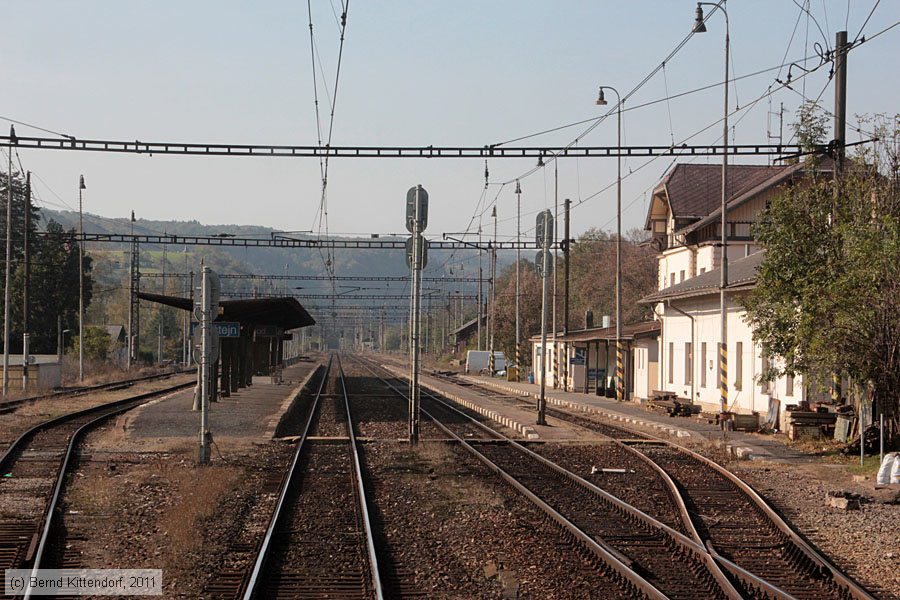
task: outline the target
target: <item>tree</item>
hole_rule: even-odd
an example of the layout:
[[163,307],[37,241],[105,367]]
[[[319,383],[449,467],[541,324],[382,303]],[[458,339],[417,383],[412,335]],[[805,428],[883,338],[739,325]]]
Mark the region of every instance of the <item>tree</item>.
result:
[[[522,259],[520,266],[520,328],[524,367],[530,363],[529,337],[541,333],[542,282],[533,263]],[[495,338],[495,349],[502,350],[513,362],[515,355],[515,333],[516,265],[512,264],[503,270],[497,278],[496,285],[496,305],[495,309],[496,323],[494,332]]]
[[[77,329],[78,307],[78,245],[74,230],[66,231],[52,220],[47,224],[46,235],[40,238],[35,235],[40,218],[40,211],[31,204],[29,227],[30,272],[29,285],[29,319],[30,351],[34,353],[55,353],[57,344],[57,318],[61,317],[63,329]],[[12,184],[12,274],[10,290],[10,347],[12,352],[21,352],[23,327],[22,297],[24,278],[25,184],[23,176],[14,173]],[[8,175],[0,172],[0,235],[5,236]],[[85,283],[85,307],[89,305],[91,297],[91,258],[86,256],[84,261]]]
[[[770,202],[755,229],[755,236],[767,252],[754,290],[744,302],[756,338],[769,356],[780,358],[769,375],[838,372],[869,386],[877,403],[896,416],[900,383],[900,199],[900,118],[872,120],[881,141],[848,158],[837,194],[831,175],[810,167],[803,181],[788,187]],[[815,111],[808,112],[798,127],[809,132],[808,121],[815,127]]]
[[[602,315],[609,315],[614,324],[615,315],[616,253],[615,234],[591,228],[573,244],[570,256],[570,329],[583,327],[582,316],[590,309],[598,322]],[[657,290],[657,259],[653,249],[640,243],[643,239],[643,232],[633,231],[622,239],[622,305],[623,323],[630,323],[652,318],[652,310],[649,306],[638,304],[639,299]],[[558,283],[558,291],[563,288]]]
[[[109,357],[109,353],[112,348],[112,341],[110,335],[103,327],[85,327],[84,351],[86,359],[105,360]],[[78,336],[73,336],[72,341],[72,346],[77,357],[79,342]]]

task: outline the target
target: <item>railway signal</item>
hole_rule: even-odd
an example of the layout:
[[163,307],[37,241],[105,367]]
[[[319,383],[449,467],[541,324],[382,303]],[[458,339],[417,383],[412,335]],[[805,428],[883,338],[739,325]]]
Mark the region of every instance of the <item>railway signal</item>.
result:
[[420,184],[408,189],[406,201],[406,226],[411,235],[406,244],[407,252],[407,262],[411,270],[412,285],[410,342],[411,360],[411,371],[409,395],[409,440],[411,444],[418,444],[420,424],[420,402],[419,387],[420,353],[419,340],[420,322],[421,271],[427,260],[427,243],[421,234],[427,228],[428,194]]

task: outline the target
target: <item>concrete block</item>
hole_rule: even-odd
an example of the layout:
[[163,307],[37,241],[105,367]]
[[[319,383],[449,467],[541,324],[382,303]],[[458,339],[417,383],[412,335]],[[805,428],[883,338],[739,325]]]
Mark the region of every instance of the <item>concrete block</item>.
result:
[[860,507],[859,500],[854,498],[839,497],[827,496],[827,506],[841,510],[858,510]]

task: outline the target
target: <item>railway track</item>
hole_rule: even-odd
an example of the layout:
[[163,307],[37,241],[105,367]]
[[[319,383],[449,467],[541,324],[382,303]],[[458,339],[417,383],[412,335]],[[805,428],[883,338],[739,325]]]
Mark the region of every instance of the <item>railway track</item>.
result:
[[[545,514],[580,543],[582,552],[592,555],[597,565],[607,577],[635,596],[663,598],[737,598],[754,595],[760,590],[777,597],[777,590],[748,573],[725,573],[701,545],[610,495],[512,440],[468,417],[436,396],[422,391],[422,407],[424,415],[435,420],[448,436],[455,439],[507,482],[541,508]],[[481,440],[467,439],[473,428],[482,430]],[[442,418],[452,413],[456,416],[451,422],[444,422]],[[400,388],[386,381],[398,394],[404,395]]]
[[[650,435],[557,409],[548,408],[547,412],[557,418],[589,428],[611,438],[632,453],[635,460],[650,464],[667,486],[692,537],[703,544],[713,556],[731,572],[746,571],[763,579],[788,597],[800,599],[869,599],[874,597],[859,584],[843,573],[792,528],[747,484],[718,464],[683,447]],[[469,383],[468,388],[490,396],[496,393],[489,388]]]
[[48,547],[56,517],[57,507],[73,457],[84,435],[110,418],[133,408],[149,400],[194,385],[190,382],[138,395],[57,417],[39,424],[22,433],[6,450],[0,459],[0,569],[40,568]]
[[[320,598],[377,599],[383,597],[376,553],[346,389],[339,357],[333,354],[324,372],[288,471],[282,483],[277,503],[251,571],[244,581],[237,581],[241,589],[235,596],[245,598]],[[231,583],[211,591],[216,597],[234,597]]]
[[51,392],[12,400],[0,401],[0,415],[12,412],[24,405],[36,401],[57,398],[78,396],[99,391],[110,391],[127,388],[137,383],[167,378],[183,374],[194,372],[195,368],[165,373],[149,375],[140,377],[93,385],[72,387]]

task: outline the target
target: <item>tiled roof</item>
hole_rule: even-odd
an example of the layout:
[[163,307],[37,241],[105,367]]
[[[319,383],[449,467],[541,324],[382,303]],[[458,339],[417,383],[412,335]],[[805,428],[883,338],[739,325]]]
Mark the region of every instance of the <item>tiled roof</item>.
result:
[[[649,295],[638,302],[646,304],[653,303],[665,300],[672,300],[718,293],[722,269],[718,268],[704,273]],[[750,288],[755,285],[757,271],[765,257],[765,252],[761,251],[740,259],[729,261],[728,266],[728,284],[727,289],[732,291]]]
[[[663,179],[656,191],[664,185],[673,215],[678,219],[702,218],[708,216],[721,206],[721,180],[722,170],[721,165],[709,164],[676,164]],[[728,198],[732,199],[790,168],[789,166],[749,165],[728,165]]]

